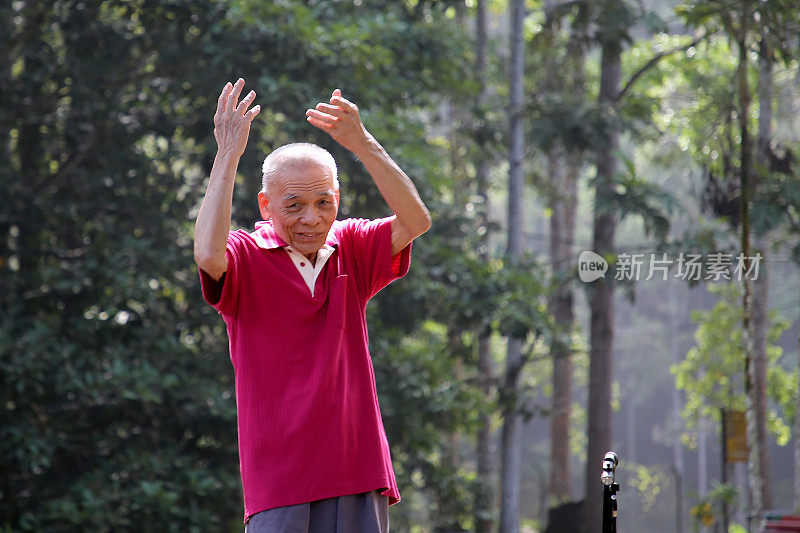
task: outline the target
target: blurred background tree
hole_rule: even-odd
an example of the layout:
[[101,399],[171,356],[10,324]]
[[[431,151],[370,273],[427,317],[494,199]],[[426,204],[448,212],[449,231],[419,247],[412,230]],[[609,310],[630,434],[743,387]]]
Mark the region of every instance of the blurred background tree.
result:
[[[2,393],[0,426],[0,523],[13,529],[214,530],[233,528],[241,512],[231,372],[223,325],[201,298],[192,256],[191,224],[215,148],[211,121],[216,95],[226,81],[243,75],[258,92],[264,114],[241,165],[234,210],[237,224],[247,227],[256,219],[255,194],[260,184],[259,162],[268,150],[291,139],[330,143],[305,125],[304,110],[337,87],[362,106],[368,126],[413,175],[430,175],[437,165],[437,152],[426,144],[422,122],[413,115],[422,106],[433,106],[442,90],[455,87],[463,32],[446,13],[447,2],[410,6],[394,2],[344,3],[316,2],[58,1],[3,3],[0,49],[2,215],[0,338]],[[387,211],[357,162],[333,147],[342,165],[343,212],[374,217]],[[386,313],[385,338],[424,327],[424,317],[409,310],[422,304],[426,295],[407,290],[408,313]],[[424,196],[434,203],[445,180],[419,179]],[[428,411],[447,412],[460,397],[443,396],[444,405],[425,404]],[[409,447],[422,455],[435,444],[429,439]],[[437,362],[422,361],[436,373]],[[442,376],[433,374],[434,390]]]

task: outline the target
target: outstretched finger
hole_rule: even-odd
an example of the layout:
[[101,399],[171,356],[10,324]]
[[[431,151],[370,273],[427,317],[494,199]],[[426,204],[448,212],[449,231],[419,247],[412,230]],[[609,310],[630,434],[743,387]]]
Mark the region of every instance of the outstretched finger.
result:
[[232,84],[228,81],[223,88],[221,93],[218,99],[217,113],[221,113],[225,111],[228,96],[232,88]]
[[341,113],[342,111],[341,107],[323,103],[318,103],[315,107],[315,109],[321,112],[331,115],[336,115]]
[[335,106],[341,107],[343,112],[348,113],[358,110],[356,105],[340,96],[332,96],[330,103]]
[[307,121],[314,126],[324,131],[329,132],[332,127],[333,129],[333,124],[319,119],[314,117],[315,116],[307,115]]
[[306,113],[307,117],[313,118],[320,121],[328,123],[332,125],[339,121],[339,117],[321,112],[315,109],[309,109]]
[[250,122],[260,113],[261,107],[260,105],[256,105],[251,109],[244,115],[244,118]]
[[232,90],[229,95],[227,101],[227,110],[234,110],[236,107],[236,103],[240,95],[244,85],[244,80],[241,78],[239,78],[234,85]]
[[240,115],[244,115],[250,105],[254,100],[256,95],[255,91],[251,90],[247,95],[239,104],[236,109],[236,113]]

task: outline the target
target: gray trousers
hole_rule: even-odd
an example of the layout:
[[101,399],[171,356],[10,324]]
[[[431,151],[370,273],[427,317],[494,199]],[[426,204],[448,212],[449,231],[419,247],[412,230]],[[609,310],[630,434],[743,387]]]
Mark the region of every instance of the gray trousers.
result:
[[389,533],[388,497],[380,495],[379,490],[365,493],[343,496],[266,510],[251,516],[246,525],[245,533]]

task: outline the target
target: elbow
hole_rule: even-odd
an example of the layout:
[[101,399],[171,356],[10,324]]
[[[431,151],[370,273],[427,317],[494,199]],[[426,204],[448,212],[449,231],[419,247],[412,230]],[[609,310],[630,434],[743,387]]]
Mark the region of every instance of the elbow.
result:
[[195,246],[194,255],[194,259],[199,269],[205,272],[214,278],[218,280],[227,269],[227,262],[223,254],[222,258],[217,254],[212,254],[205,250],[199,249]]
[[409,238],[409,242],[425,233],[431,228],[432,222],[430,214],[427,209],[423,207],[422,211],[411,220],[407,221],[403,224],[405,232]]
[[424,214],[414,220],[413,223],[409,223],[405,226],[407,234],[409,238],[409,242],[415,239],[428,231],[432,224],[431,217],[427,210],[425,210]]
[[193,255],[195,263],[201,268],[207,263],[210,258],[208,252],[199,245],[197,241],[195,241],[193,251]]
[[423,212],[423,216],[421,218],[420,223],[420,227],[419,236],[425,233],[431,228],[432,224],[432,219],[430,214],[427,208],[424,208]]
[[430,229],[433,222],[431,219],[431,215],[426,208],[425,211],[425,215],[422,219],[422,224],[421,222],[420,228],[423,230],[418,233],[421,235]]
[[403,242],[403,245],[396,248],[396,252],[400,250],[406,245],[429,230],[432,224],[431,216],[427,208],[423,205],[420,210],[411,216],[401,217],[396,214],[394,215],[393,230],[393,242]]

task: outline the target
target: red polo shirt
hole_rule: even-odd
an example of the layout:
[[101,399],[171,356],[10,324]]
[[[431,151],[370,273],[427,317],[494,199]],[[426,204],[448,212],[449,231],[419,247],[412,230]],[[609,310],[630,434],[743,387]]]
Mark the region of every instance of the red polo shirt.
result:
[[254,232],[236,231],[229,234],[226,252],[228,268],[221,286],[201,270],[201,283],[205,299],[219,311],[226,322],[236,386],[240,461],[244,496],[245,518],[266,509],[380,489],[393,505],[400,499],[390,458],[389,448],[380,414],[368,342],[365,308],[367,301],[390,282],[406,274],[410,260],[410,245],[393,257],[391,253],[391,218],[375,220],[351,219],[334,222],[326,242],[335,248],[317,279],[313,296],[270,223],[258,223]]

